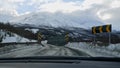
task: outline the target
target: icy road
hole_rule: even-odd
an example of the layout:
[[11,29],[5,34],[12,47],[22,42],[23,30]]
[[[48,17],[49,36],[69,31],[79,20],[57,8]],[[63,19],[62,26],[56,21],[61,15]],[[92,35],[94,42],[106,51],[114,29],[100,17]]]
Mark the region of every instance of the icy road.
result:
[[32,44],[28,46],[27,47],[24,43],[24,45],[16,45],[12,46],[14,45],[8,46],[7,46],[0,48],[0,57],[20,57],[35,56],[91,56],[89,55],[88,54],[81,51],[80,51],[73,49],[63,46],[56,46],[48,44],[44,44],[46,45],[43,47],[39,44]]

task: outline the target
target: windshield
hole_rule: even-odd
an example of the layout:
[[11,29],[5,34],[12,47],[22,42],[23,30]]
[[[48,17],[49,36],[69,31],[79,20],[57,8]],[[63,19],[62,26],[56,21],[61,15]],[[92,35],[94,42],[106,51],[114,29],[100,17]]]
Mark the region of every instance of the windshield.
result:
[[71,56],[78,57],[120,57],[120,28],[119,30],[120,25],[119,20],[120,22],[120,14],[119,16],[120,8],[120,1],[118,0],[0,0],[0,58],[7,58],[14,57],[12,58],[19,57],[24,57],[45,56],[68,56],[73,57]]

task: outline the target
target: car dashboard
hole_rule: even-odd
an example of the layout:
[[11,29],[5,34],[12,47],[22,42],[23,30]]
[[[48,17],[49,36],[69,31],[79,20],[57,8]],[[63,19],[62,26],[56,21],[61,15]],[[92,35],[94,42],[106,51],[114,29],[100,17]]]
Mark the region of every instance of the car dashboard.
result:
[[112,58],[96,57],[49,57],[45,56],[47,57],[43,56],[45,57],[30,57],[14,58],[0,58],[0,68],[120,68],[120,58]]

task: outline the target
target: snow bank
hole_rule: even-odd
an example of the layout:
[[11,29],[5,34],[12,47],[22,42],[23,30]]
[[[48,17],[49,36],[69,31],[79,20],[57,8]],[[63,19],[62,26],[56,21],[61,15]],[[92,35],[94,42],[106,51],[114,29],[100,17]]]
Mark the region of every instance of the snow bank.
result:
[[[0,39],[2,39],[1,44],[2,43],[6,43],[13,42],[36,42],[36,40],[32,40],[25,38],[13,33],[10,33],[13,35],[9,35],[9,33],[5,31],[2,31],[1,29],[0,34]],[[2,37],[3,37],[4,38],[2,38]]]
[[41,41],[42,44],[47,44],[48,41],[46,39],[45,41]]
[[84,43],[80,42],[82,43],[69,43],[65,46],[72,48],[85,52],[94,57],[120,57],[120,44],[112,44],[108,46],[96,46],[98,45],[95,46],[91,43]]
[[5,43],[8,42],[6,43],[11,42],[36,42],[36,40],[31,40],[24,38],[23,38],[19,36],[14,36],[16,37],[7,37],[4,39],[3,39],[2,43]]

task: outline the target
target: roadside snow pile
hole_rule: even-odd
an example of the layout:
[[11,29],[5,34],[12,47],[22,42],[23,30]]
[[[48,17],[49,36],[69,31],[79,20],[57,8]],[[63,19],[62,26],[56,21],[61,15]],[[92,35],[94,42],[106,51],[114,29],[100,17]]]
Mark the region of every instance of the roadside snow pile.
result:
[[95,46],[91,43],[84,43],[80,42],[82,43],[69,43],[65,46],[72,48],[77,49],[77,50],[85,52],[94,57],[120,57],[120,44],[112,44],[108,46],[96,46],[98,45]]
[[40,30],[38,29],[31,29],[27,28],[24,30],[28,30],[34,32],[32,33],[36,33]]
[[7,31],[1,30],[0,31],[0,43],[4,43],[15,42],[36,42],[36,40],[32,40],[25,38],[13,33]]
[[41,43],[45,45],[45,43],[46,45],[48,41],[46,39],[45,41],[41,41]]
[[12,36],[14,37],[7,37],[4,39],[3,39],[2,43],[11,42],[37,42],[35,40],[31,40],[24,38],[21,37],[17,35]]

